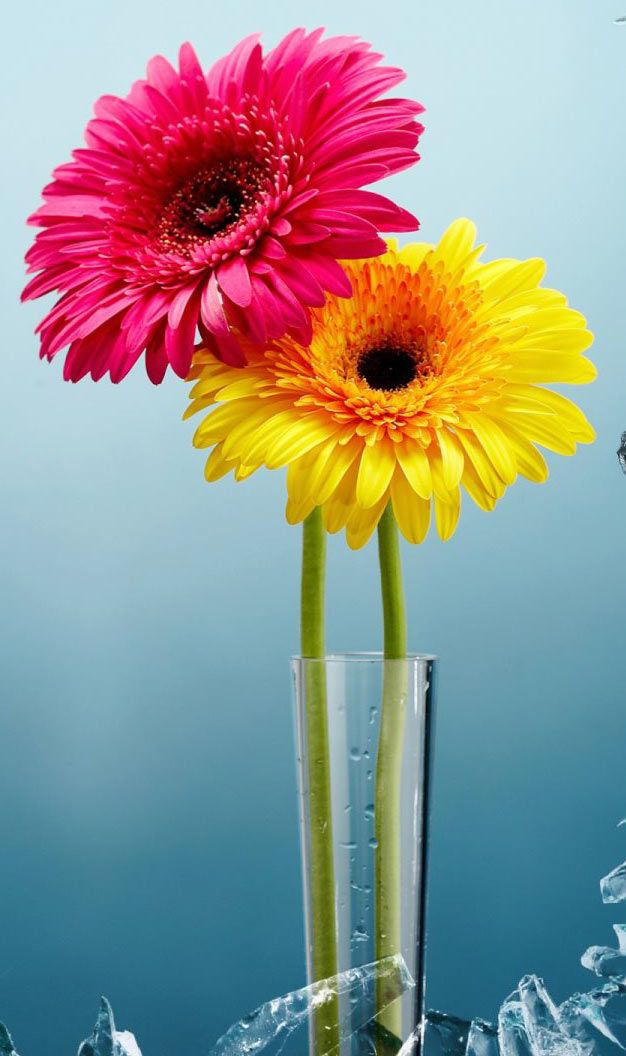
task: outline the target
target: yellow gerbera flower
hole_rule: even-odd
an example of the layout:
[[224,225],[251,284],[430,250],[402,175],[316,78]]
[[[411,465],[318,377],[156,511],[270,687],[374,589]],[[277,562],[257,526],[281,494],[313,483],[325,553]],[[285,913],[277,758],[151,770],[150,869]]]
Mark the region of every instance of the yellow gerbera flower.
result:
[[243,369],[229,367],[205,350],[197,352],[191,377],[196,379],[187,416],[217,403],[198,428],[193,441],[198,448],[213,448],[206,465],[206,478],[213,481],[231,470],[241,480],[263,465],[271,469],[287,466],[287,517],[291,524],[303,520],[315,506],[322,506],[325,527],[332,533],[345,528],[349,546],[359,548],[369,539],[390,499],[401,531],[410,542],[421,543],[427,534],[432,505],[440,538],[447,540],[457,527],[462,487],[481,508],[491,510],[518,474],[540,483],[549,472],[537,445],[562,454],[574,454],[577,443],[592,442],[594,431],[579,408],[541,383],[586,383],[596,376],[594,365],[582,355],[594,340],[582,315],[568,307],[564,294],[539,287],[546,266],[540,259],[481,262],[474,224],[462,218],[451,225],[437,246],[417,242],[399,250],[393,243],[383,257],[345,264],[354,291],[350,300],[334,296],[313,313],[313,337],[308,349],[286,336],[264,349],[247,349],[249,365]]

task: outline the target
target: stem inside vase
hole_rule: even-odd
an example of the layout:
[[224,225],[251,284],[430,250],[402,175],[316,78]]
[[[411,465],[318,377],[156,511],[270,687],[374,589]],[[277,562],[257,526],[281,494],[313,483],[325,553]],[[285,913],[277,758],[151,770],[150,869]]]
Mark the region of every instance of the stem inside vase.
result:
[[[310,926],[311,960],[314,979],[320,980],[337,974],[337,956],[330,764],[325,663],[307,664],[305,678],[309,805],[309,845],[312,909]],[[301,644],[303,657],[323,660],[325,648],[324,615],[326,538],[319,507],[304,521],[301,599]],[[334,1048],[339,1042],[338,1003],[332,1000],[315,1011],[314,1048],[318,1056]]]
[[[392,508],[390,504],[383,514],[378,526],[378,541],[384,623],[384,668],[380,732],[376,768],[375,809],[375,889],[376,955],[378,959],[402,952],[401,885],[400,865],[401,861],[401,786],[405,715],[408,685],[406,616],[398,534]],[[398,1002],[389,1005],[381,983],[378,992],[379,1023],[399,1039],[402,1033],[401,1008]]]

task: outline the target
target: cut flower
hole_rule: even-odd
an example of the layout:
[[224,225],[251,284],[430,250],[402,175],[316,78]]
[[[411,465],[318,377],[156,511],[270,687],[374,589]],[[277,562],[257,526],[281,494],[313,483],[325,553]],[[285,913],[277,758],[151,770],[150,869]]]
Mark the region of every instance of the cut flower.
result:
[[345,265],[354,289],[350,301],[334,297],[313,313],[313,338],[307,349],[287,337],[251,354],[245,373],[227,367],[209,350],[197,351],[189,415],[217,404],[196,430],[194,445],[213,448],[206,465],[206,479],[213,480],[232,470],[240,480],[262,465],[272,469],[287,465],[287,517],[291,524],[301,521],[317,506],[322,507],[325,527],[332,533],[345,528],[349,545],[357,549],[368,540],[390,500],[401,532],[412,543],[424,541],[433,508],[439,536],[445,540],[455,533],[463,488],[480,507],[489,511],[519,475],[541,483],[549,473],[538,446],[563,454],[574,454],[577,443],[591,443],[595,433],[578,407],[543,384],[590,382],[596,368],[583,354],[593,340],[582,315],[569,307],[563,294],[539,286],[546,267],[541,259],[480,262],[474,225],[465,219],[453,223],[437,246],[417,242],[399,250],[393,243],[384,257]]
[[311,336],[310,307],[323,305],[327,293],[348,297],[351,283],[337,260],[383,254],[386,247],[378,232],[416,230],[416,218],[385,198],[361,188],[417,162],[415,150],[422,128],[415,118],[424,109],[413,100],[379,97],[405,78],[402,70],[379,65],[381,57],[354,36],[323,39],[323,30],[295,30],[265,55],[256,36],[245,39],[205,74],[190,44],[181,47],[178,71],[159,55],[149,62],[146,79],[135,83],[127,97],[103,96],[85,132],[86,146],[73,152],[72,161],[57,168],[30,223],[42,228],[26,257],[29,271],[38,273],[23,291],[24,300],[56,291],[62,296],[40,324],[42,358],[50,359],[68,347],[63,376],[75,382],[89,373],[96,380],[107,374],[119,382],[144,352],[150,380],[160,383],[169,363],[182,378],[188,374],[198,329],[206,347],[229,364],[242,365],[246,343],[264,343],[287,333],[305,344]]

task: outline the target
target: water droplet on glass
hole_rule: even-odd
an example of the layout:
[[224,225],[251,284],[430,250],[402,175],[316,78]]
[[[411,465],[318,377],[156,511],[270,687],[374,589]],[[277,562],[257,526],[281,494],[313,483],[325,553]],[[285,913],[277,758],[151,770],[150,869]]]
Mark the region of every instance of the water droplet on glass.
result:
[[378,840],[375,838],[373,838],[369,840],[369,844],[370,848],[375,849],[378,847]]
[[374,725],[378,712],[377,707],[373,706],[370,709],[370,714],[369,721],[370,725]]
[[352,941],[359,943],[367,941],[369,939],[369,935],[365,928],[360,923],[354,930],[352,934]]
[[353,850],[357,848],[357,844],[354,842],[341,842],[340,845],[341,847],[349,850]]
[[375,816],[375,810],[374,805],[375,804],[371,803],[366,806],[364,810],[364,817],[370,820],[373,820]]
[[359,761],[361,758],[361,753],[359,749],[353,746],[350,751],[350,759],[354,761]]

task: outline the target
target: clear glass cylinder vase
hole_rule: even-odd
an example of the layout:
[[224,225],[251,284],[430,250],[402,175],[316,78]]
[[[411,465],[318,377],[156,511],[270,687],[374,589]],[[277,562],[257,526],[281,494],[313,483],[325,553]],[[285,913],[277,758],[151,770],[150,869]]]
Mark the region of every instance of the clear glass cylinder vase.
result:
[[[385,1044],[374,1046],[373,1051],[395,1051],[418,1027],[423,1016],[424,984],[426,879],[435,691],[435,657],[419,654],[389,661],[376,653],[335,654],[319,660],[296,657],[292,660],[295,690],[298,769],[308,975],[310,982],[401,954],[413,983],[398,1000],[396,994],[385,994],[382,982],[369,998],[374,1007],[354,1013],[361,1025],[371,1019],[384,1036]],[[364,1050],[355,1033],[348,1050],[353,1054]],[[332,1024],[325,1024],[332,1037]]]

